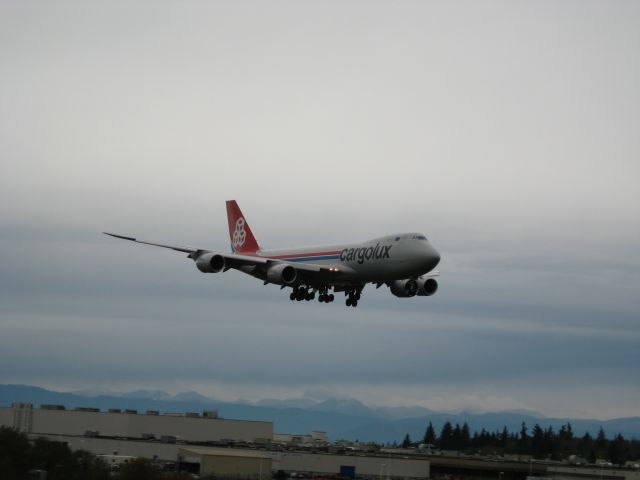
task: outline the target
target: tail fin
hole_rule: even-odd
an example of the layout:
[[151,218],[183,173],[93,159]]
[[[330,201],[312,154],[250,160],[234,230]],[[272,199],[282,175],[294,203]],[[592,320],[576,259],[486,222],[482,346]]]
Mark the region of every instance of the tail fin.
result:
[[256,253],[260,248],[236,201],[230,199],[226,204],[230,238],[232,251],[237,253],[250,254]]

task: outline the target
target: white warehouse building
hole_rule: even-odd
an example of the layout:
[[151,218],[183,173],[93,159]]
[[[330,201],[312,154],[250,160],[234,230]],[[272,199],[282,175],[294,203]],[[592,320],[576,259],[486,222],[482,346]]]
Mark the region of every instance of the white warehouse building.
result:
[[71,410],[67,410],[60,406],[43,406],[36,410],[31,404],[15,403],[10,407],[0,407],[0,425],[14,428],[29,434],[51,434],[75,436],[89,436],[156,439],[169,438],[191,442],[234,442],[267,443],[273,440],[273,422],[220,419],[214,412],[206,412],[201,416],[197,414],[166,414],[162,415],[157,412],[148,412],[144,414],[126,410],[122,411],[115,409],[105,412],[89,408]]

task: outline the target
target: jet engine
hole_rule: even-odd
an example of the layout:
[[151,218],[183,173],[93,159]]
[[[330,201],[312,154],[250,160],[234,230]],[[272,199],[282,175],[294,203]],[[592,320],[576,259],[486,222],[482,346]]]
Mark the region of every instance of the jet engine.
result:
[[419,278],[417,282],[418,287],[417,294],[419,296],[430,296],[434,294],[438,290],[438,285],[437,281],[433,278],[428,277],[426,278]]
[[398,297],[412,297],[416,294],[418,289],[418,285],[416,281],[412,279],[408,279],[404,280],[396,280],[391,283],[390,288],[392,294]]
[[273,283],[280,284],[284,284],[288,285],[293,284],[296,280],[298,275],[296,270],[293,266],[285,264],[275,264],[268,269],[266,273],[267,280]]
[[207,253],[199,256],[196,260],[196,265],[199,270],[204,273],[217,273],[221,271],[225,268],[225,259],[222,255],[218,254],[211,253]]

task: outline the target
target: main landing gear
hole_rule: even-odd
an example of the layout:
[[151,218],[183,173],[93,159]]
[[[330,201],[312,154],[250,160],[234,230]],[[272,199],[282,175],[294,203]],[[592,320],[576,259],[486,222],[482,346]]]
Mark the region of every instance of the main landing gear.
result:
[[347,296],[346,302],[346,306],[356,307],[358,304],[358,300],[360,300],[363,287],[357,287],[351,289],[345,290],[345,296]]
[[[307,285],[300,285],[293,287],[289,297],[291,301],[307,301],[314,300],[316,296],[316,292],[318,292],[318,299],[320,303],[330,303],[334,301],[335,297],[333,293],[330,293],[330,287],[324,286],[318,288]],[[364,285],[357,285],[359,286],[335,287],[340,291],[344,291],[346,298],[346,306],[355,307],[358,305]]]
[[323,287],[320,289],[319,302],[323,303],[329,303],[333,302],[335,297],[332,293],[330,295],[328,292],[328,287]]
[[319,289],[311,288],[313,287],[299,285],[299,286],[294,287],[289,297],[291,301],[303,301],[301,300],[309,301],[314,300],[316,295],[316,291],[319,291],[318,301],[322,303],[329,303],[334,301],[334,295],[329,293],[328,287],[322,287]]
[[299,286],[295,287],[290,295],[290,300],[294,301],[303,301],[301,300],[309,301],[315,299],[315,289],[311,289],[308,287]]

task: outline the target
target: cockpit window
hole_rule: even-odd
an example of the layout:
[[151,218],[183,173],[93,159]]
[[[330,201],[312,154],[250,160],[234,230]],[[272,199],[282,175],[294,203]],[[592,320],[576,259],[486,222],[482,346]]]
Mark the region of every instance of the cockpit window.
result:
[[420,240],[425,240],[426,242],[427,238],[423,235],[416,235],[412,238]]

